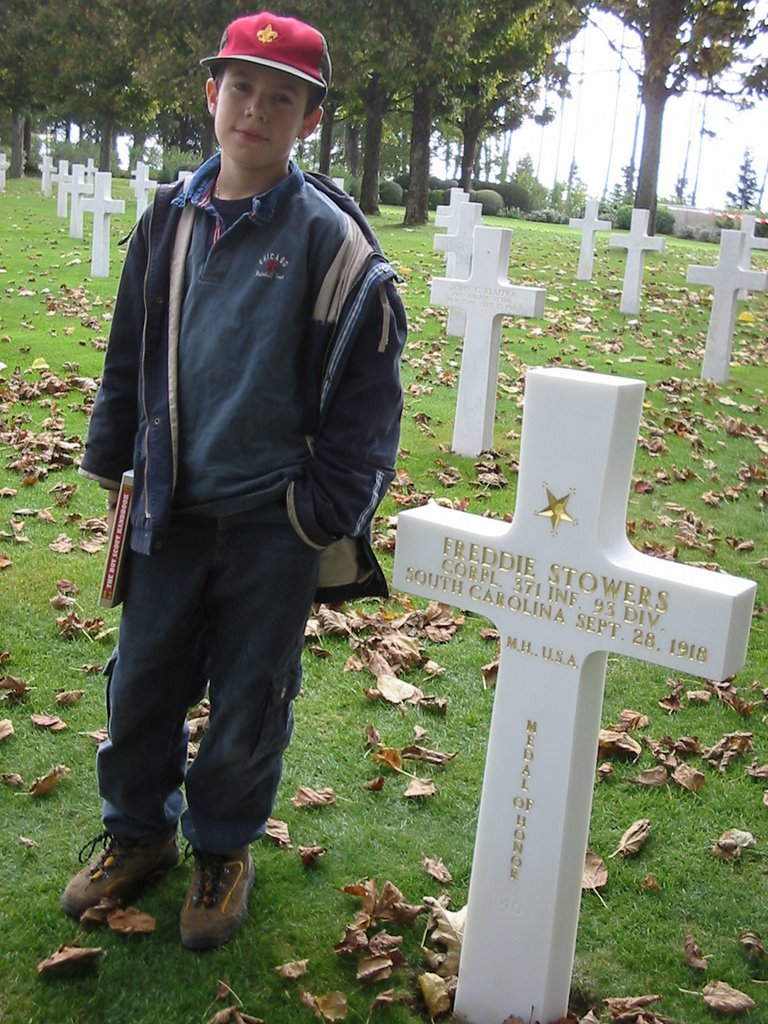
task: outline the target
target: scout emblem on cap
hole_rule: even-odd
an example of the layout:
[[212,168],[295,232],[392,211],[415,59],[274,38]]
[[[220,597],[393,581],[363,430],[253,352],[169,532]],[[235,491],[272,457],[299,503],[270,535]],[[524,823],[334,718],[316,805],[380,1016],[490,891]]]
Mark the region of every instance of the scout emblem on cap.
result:
[[278,38],[278,32],[274,30],[271,23],[256,33],[259,41],[265,44],[269,44]]

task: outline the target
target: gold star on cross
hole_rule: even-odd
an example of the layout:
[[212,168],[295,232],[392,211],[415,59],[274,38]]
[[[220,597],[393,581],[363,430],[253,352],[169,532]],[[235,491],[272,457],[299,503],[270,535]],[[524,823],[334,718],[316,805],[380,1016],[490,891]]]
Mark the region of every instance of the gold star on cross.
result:
[[547,486],[547,499],[548,503],[546,507],[536,513],[537,515],[550,518],[552,522],[552,532],[555,534],[562,520],[570,523],[576,522],[567,511],[566,506],[572,494],[568,494],[561,498],[556,498]]

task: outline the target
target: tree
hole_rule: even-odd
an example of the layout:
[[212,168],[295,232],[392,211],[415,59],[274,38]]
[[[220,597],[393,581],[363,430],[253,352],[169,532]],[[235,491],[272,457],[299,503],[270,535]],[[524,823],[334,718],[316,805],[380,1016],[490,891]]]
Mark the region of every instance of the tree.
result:
[[569,72],[556,58],[556,47],[577,33],[585,17],[573,4],[555,0],[538,1],[531,5],[517,5],[518,10],[510,10],[509,6],[487,7],[476,19],[467,46],[468,60],[465,79],[456,86],[456,114],[452,119],[461,132],[463,143],[461,173],[461,185],[467,192],[470,188],[479,144],[484,136],[498,137],[519,128],[525,119],[531,116],[543,83],[563,82]]
[[755,16],[755,0],[614,0],[598,0],[595,6],[615,15],[628,27],[638,33],[642,41],[643,65],[640,75],[640,90],[645,116],[643,140],[634,207],[650,209],[652,226],[655,216],[664,109],[668,99],[683,92],[689,79],[695,78],[707,81],[713,93],[717,91],[718,76],[744,58],[748,46],[755,40],[760,26]]
[[726,197],[729,203],[741,210],[750,210],[756,208],[756,199],[759,188],[751,152],[748,148],[744,153],[742,163],[739,169],[739,176],[736,190],[727,192]]
[[24,173],[26,153],[24,144],[25,130],[31,116],[42,109],[45,101],[40,95],[40,68],[58,64],[66,44],[63,38],[57,37],[54,20],[49,17],[47,4],[42,0],[5,0],[0,35],[0,106],[8,110],[11,127],[11,157],[9,171],[9,177],[20,177]]

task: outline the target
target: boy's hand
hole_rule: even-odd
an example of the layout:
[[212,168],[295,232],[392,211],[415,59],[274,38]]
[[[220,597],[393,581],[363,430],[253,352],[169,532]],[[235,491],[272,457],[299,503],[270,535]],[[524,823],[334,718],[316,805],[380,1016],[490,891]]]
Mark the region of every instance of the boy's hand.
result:
[[118,490],[109,490],[107,493],[108,508],[107,519],[107,526],[108,532],[111,532],[116,510],[118,497]]

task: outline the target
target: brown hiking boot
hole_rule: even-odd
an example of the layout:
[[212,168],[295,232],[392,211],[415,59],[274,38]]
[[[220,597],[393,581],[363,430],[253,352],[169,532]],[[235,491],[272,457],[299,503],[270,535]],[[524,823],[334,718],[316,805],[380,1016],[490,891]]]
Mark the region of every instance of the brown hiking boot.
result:
[[246,845],[227,855],[219,855],[193,849],[195,864],[194,873],[181,914],[180,923],[182,945],[192,950],[204,950],[216,948],[230,941],[246,914],[248,894],[253,883],[254,873],[250,847]]
[[154,843],[143,840],[120,838],[105,831],[84,846],[80,853],[81,862],[93,853],[100,841],[104,849],[92,862],[71,879],[61,898],[61,904],[66,913],[78,919],[86,909],[99,903],[102,898],[107,898],[120,902],[137,892],[159,874],[175,866],[180,858],[176,836]]

